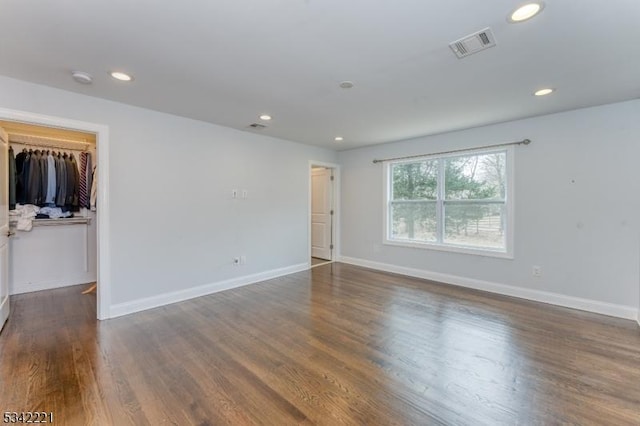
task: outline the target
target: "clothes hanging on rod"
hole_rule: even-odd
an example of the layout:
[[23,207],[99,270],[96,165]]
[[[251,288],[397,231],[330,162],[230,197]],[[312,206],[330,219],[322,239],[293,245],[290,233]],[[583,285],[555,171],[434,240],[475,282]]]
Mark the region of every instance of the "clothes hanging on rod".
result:
[[97,199],[97,180],[98,176],[97,171],[97,166],[93,168],[93,169],[91,181],[92,181],[91,187],[90,198],[90,210],[92,211],[96,211]]
[[[79,200],[80,174],[75,156],[72,152],[55,152],[43,149],[24,149],[15,158],[15,166],[16,178],[14,187],[16,204],[31,204],[43,207],[60,207],[66,211],[79,211],[79,207],[90,207],[88,202],[81,204]],[[82,156],[90,156],[90,153],[82,152]],[[8,159],[11,163],[11,154]]]
[[45,205],[50,205],[55,203],[56,193],[57,179],[55,165],[55,161],[54,156],[50,154],[51,155],[47,155],[47,183],[45,201],[44,200]]
[[16,155],[15,159],[16,163],[16,202],[20,204],[26,204],[26,181],[25,179],[28,175],[29,161],[27,161],[28,156],[26,151],[22,151]]
[[58,155],[54,160],[56,167],[57,184],[56,187],[56,205],[60,206],[66,204],[67,184],[67,171],[65,159]]
[[17,177],[16,170],[16,161],[13,148],[9,147],[8,157],[9,157],[8,171],[9,177],[9,209],[11,210],[15,209],[16,203],[16,181]]
[[91,165],[91,154],[84,152],[80,154],[80,168],[79,191],[78,195],[79,199],[79,205],[82,207],[89,208],[90,206],[91,174],[92,170]]

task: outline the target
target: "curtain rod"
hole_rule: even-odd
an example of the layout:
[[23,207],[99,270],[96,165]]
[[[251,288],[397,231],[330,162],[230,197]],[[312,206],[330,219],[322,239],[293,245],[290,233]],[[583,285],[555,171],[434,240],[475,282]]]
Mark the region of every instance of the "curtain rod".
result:
[[432,153],[407,156],[391,158],[381,159],[374,159],[373,162],[374,164],[383,162],[401,160],[407,159],[424,157],[428,156],[449,154],[453,153],[464,152],[475,150],[500,147],[512,145],[529,145],[532,141],[529,139],[525,139],[521,141],[510,142],[483,146],[472,148],[468,148],[452,150]]

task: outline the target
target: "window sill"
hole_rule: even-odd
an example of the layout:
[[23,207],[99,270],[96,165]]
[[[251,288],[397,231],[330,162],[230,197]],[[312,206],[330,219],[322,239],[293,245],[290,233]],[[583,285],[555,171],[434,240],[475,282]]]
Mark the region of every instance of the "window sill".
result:
[[507,252],[482,249],[453,245],[445,245],[393,240],[384,240],[383,245],[430,250],[448,252],[462,254],[472,255],[513,260],[514,258],[513,254],[507,251]]

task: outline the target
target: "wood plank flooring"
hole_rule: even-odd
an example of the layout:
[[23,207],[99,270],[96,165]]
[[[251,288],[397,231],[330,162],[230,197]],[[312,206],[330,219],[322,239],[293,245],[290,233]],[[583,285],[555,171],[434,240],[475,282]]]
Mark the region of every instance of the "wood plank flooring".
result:
[[12,298],[12,316],[0,335],[0,411],[53,411],[55,425],[130,425],[161,424],[194,425],[251,424],[396,425],[548,425],[553,424],[640,425],[640,327],[632,322],[334,263],[296,274],[104,322],[95,321],[95,296],[80,294],[82,286],[16,296]]

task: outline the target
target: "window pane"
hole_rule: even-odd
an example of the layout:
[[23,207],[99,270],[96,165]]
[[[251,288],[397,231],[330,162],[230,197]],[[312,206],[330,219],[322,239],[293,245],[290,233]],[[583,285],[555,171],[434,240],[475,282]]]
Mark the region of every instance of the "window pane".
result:
[[392,200],[417,200],[422,199],[435,200],[437,193],[437,161],[420,161],[420,162],[397,164],[392,165]]
[[435,202],[393,202],[390,207],[391,213],[390,221],[391,225],[391,232],[390,239],[396,239],[429,242],[436,241],[436,206]]
[[454,157],[445,159],[445,194],[447,200],[480,199],[505,199],[506,193],[506,151],[495,153]]
[[506,210],[504,204],[475,203],[455,204],[445,204],[444,208],[445,228],[444,243],[475,247],[498,249],[505,249]]

